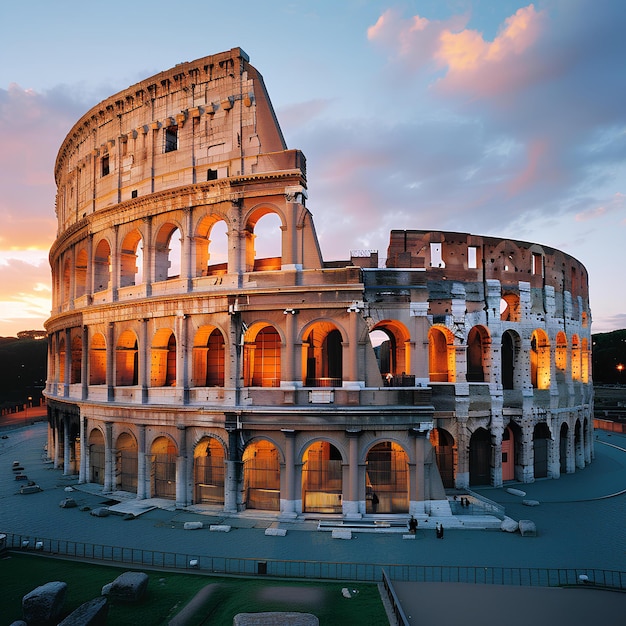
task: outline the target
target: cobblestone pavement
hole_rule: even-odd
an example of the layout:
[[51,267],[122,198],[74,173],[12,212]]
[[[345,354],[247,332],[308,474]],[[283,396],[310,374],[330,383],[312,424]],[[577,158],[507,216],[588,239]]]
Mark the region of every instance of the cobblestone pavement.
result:
[[[95,508],[108,502],[109,496],[82,490],[66,494],[65,487],[77,485],[77,477],[65,477],[42,457],[46,436],[46,423],[37,423],[30,426],[1,431],[0,444],[0,531],[38,537],[199,555],[273,559],[362,563],[551,568],[590,568],[626,571],[626,436],[598,431],[595,443],[595,460],[589,467],[556,480],[539,480],[531,484],[506,484],[526,492],[525,498],[539,501],[539,506],[529,507],[522,504],[522,497],[509,494],[505,488],[480,488],[481,494],[505,506],[507,515],[515,519],[531,519],[537,525],[538,537],[525,537],[496,530],[446,530],[444,541],[436,539],[434,530],[426,529],[421,523],[415,541],[403,541],[401,533],[386,534],[358,533],[352,541],[332,539],[330,532],[316,532],[316,521],[279,522],[288,531],[285,537],[265,536],[265,529],[278,523],[275,515],[254,516],[249,513],[232,516],[217,511],[201,514],[193,511],[155,508],[128,522],[116,514],[100,519],[76,508],[65,509],[58,506],[65,497],[72,496],[80,504]],[[19,495],[20,482],[15,480],[12,464],[15,459],[21,463],[27,476],[44,489],[39,494]],[[209,532],[207,525],[226,523],[233,528],[229,533]],[[182,530],[185,521],[203,521],[205,528],[195,531]]]

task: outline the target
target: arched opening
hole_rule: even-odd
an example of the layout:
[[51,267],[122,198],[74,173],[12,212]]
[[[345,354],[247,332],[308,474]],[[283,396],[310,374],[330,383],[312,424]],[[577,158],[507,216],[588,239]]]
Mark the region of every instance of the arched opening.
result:
[[89,482],[103,485],[105,474],[105,443],[103,435],[100,430],[94,429],[89,436]]
[[280,270],[282,265],[282,223],[280,218],[271,208],[260,208],[250,216],[246,228],[248,235],[246,250],[246,271],[259,271]]
[[409,476],[408,457],[405,451],[395,442],[385,441],[374,445],[367,454],[366,467],[366,513],[407,513],[409,506]]
[[160,228],[155,243],[154,255],[155,273],[155,282],[158,282],[179,277],[181,268],[181,233],[179,229],[175,224],[167,223]]
[[58,383],[65,383],[65,367],[67,355],[65,336],[61,336],[59,340],[58,347],[59,364],[58,373]]
[[217,439],[210,437],[203,437],[194,449],[194,503],[199,504],[224,504],[225,457],[224,448]]
[[377,324],[369,335],[377,360],[380,372],[387,386],[415,386],[415,377],[407,374],[410,370],[410,352],[408,348],[409,334],[405,327],[396,322],[387,320]]
[[138,384],[138,343],[136,335],[131,330],[126,330],[120,336],[116,348],[116,386],[133,386]]
[[197,387],[223,387],[225,371],[225,344],[223,335],[217,328],[210,326],[203,326],[197,332],[194,340],[193,353],[192,386]]
[[138,450],[135,438],[130,433],[121,433],[117,440],[116,447],[116,474],[117,488],[120,490],[135,493],[137,492],[138,460]]
[[70,293],[72,277],[72,269],[71,264],[69,259],[66,259],[63,265],[63,277],[62,286],[63,290],[62,299],[63,303],[68,304],[71,298],[71,293]]
[[534,389],[549,389],[550,385],[550,348],[548,336],[542,329],[536,329],[531,336],[530,364],[531,370],[531,381]]
[[75,281],[75,294],[77,298],[86,294],[87,290],[88,257],[86,249],[82,248],[77,253],[76,257],[74,281]]
[[441,476],[444,488],[454,488],[455,484],[456,451],[454,439],[448,431],[440,428],[434,428],[430,433],[430,441],[435,451],[437,465]]
[[280,463],[279,452],[275,445],[269,441],[261,439],[250,443],[246,448],[243,455],[244,489],[244,500],[247,509],[269,510],[276,511],[280,510]]
[[452,372],[454,372],[454,354],[451,334],[447,330],[437,327],[432,327],[429,332],[429,377],[431,382],[452,382]]
[[544,421],[536,425],[533,432],[534,469],[534,478],[544,478],[548,476],[548,459],[549,443],[551,436],[548,426]]
[[152,354],[151,366],[151,387],[171,387],[176,386],[176,339],[174,333],[169,329],[165,328],[157,331],[154,336],[151,350]]
[[331,513],[342,513],[342,461],[340,452],[335,446],[325,441],[319,441],[310,445],[303,454],[302,480],[302,498],[304,512]]
[[485,370],[485,366],[488,361],[488,336],[486,330],[481,327],[473,327],[468,334],[467,347],[467,382],[485,382],[486,378]]
[[514,293],[504,293],[502,296],[500,306],[500,315],[501,321],[518,322],[520,321],[520,304],[519,295]]
[[281,338],[274,326],[266,325],[262,326],[256,325],[247,332],[244,347],[244,385],[260,387],[279,387],[281,372]]
[[560,466],[560,473],[563,474],[567,473],[567,467],[569,444],[569,428],[568,424],[564,422],[561,426],[559,436],[559,444]]
[[502,481],[509,481],[514,480],[515,474],[515,439],[513,430],[509,427],[506,427],[503,432],[501,449],[502,461]]
[[489,485],[491,481],[491,435],[489,431],[483,428],[478,428],[472,435],[470,439],[469,461],[470,475],[470,485]]
[[91,339],[89,353],[89,385],[100,385],[106,383],[106,372],[107,360],[106,341],[104,335],[100,333],[95,333]]
[[211,215],[203,218],[196,229],[195,248],[195,276],[218,276],[228,273],[228,224],[219,216]]
[[70,383],[75,384],[81,383],[82,375],[82,354],[83,352],[82,337],[76,333],[71,340],[71,349],[70,372]]
[[157,497],[169,499],[175,499],[176,495],[176,464],[177,448],[173,441],[166,437],[162,436],[155,439],[151,447],[151,470],[150,474],[151,482],[151,497]]
[[501,351],[501,373],[503,389],[514,390],[515,382],[514,377],[516,357],[518,351],[516,348],[516,339],[514,335],[511,331],[505,331],[502,336]]
[[102,239],[96,247],[94,257],[94,284],[93,291],[95,292],[104,291],[110,288],[111,272],[111,249],[107,240]]
[[588,340],[586,337],[582,339],[581,356],[581,379],[583,383],[589,383],[589,371],[590,357],[588,345]]
[[140,245],[142,240],[140,232],[136,229],[127,235],[124,239],[120,253],[120,287],[125,287],[135,285],[142,282],[143,264],[139,262]]
[[580,341],[578,335],[572,335],[572,359],[571,363],[572,369],[572,373],[571,371],[573,381],[581,381],[581,354]]
[[325,322],[318,322],[311,327],[303,338],[303,362],[304,384],[308,387],[337,387],[342,385],[343,355],[342,336],[338,329],[332,324]]

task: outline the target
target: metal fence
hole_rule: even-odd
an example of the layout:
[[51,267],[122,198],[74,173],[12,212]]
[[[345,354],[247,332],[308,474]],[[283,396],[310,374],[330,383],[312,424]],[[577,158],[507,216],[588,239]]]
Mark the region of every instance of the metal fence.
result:
[[500,567],[454,566],[438,566],[305,561],[271,559],[265,560],[237,557],[219,557],[196,554],[189,554],[78,542],[7,533],[5,543],[7,549],[41,553],[51,555],[140,567],[195,571],[213,574],[242,575],[247,576],[264,575],[282,578],[295,578],[368,582],[383,582],[383,568],[389,580],[416,582],[457,582],[508,585],[553,587],[579,585],[592,586],[618,590],[626,590],[626,572],[600,569],[564,569]]

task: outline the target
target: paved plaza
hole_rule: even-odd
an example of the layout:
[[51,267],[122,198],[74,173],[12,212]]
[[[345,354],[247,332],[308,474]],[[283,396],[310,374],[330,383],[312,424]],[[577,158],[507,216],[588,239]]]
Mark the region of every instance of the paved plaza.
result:
[[[446,530],[444,540],[437,539],[434,530],[421,523],[414,541],[404,540],[402,533],[354,533],[352,541],[333,539],[330,532],[317,532],[317,519],[280,522],[277,515],[256,512],[228,515],[218,510],[176,510],[171,502],[163,502],[169,508],[152,508],[130,522],[117,515],[99,518],[79,509],[83,506],[94,508],[110,502],[110,496],[102,494],[99,487],[77,485],[77,478],[63,475],[44,459],[46,423],[5,427],[0,440],[0,531],[35,537],[221,557],[339,562],[457,566],[600,569],[626,571],[626,436],[600,431],[596,434],[594,462],[586,468],[556,480],[539,480],[531,484],[507,484],[525,492],[524,498],[509,493],[506,488],[483,487],[474,491],[505,506],[508,517],[534,520],[538,532],[536,537],[525,537],[496,530]],[[16,460],[21,463],[27,476],[42,488],[41,493],[19,495],[20,482],[15,481],[12,463]],[[64,510],[58,504],[69,494],[80,507]],[[183,530],[183,524],[189,521],[202,521],[204,528],[198,531]],[[229,533],[209,532],[209,524],[224,524],[232,527]],[[264,531],[271,526],[286,529],[286,536],[267,536]],[[626,594],[611,593],[611,604],[619,601],[626,613]],[[540,506],[524,506],[522,499],[537,500]],[[438,623],[471,623],[465,614],[462,620]],[[76,489],[71,494],[65,490],[70,485]],[[611,624],[610,617],[607,612],[604,623]],[[463,597],[463,587],[454,592]],[[462,611],[475,611],[470,605]]]

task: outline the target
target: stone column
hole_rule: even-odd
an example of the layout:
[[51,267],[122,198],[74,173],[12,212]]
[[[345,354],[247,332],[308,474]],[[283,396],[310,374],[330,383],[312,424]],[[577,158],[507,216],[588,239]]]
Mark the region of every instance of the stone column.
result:
[[115,461],[114,456],[112,430],[112,423],[108,421],[105,425],[105,472],[103,489],[103,493],[110,493],[115,489],[114,480]]
[[186,428],[185,424],[178,424],[177,427],[179,434],[178,441],[178,454],[176,462],[176,508],[180,509],[184,507],[188,504],[187,489],[187,451]]
[[141,400],[143,404],[147,403],[149,394],[148,390],[149,386],[149,360],[148,319],[143,317],[140,321],[138,348],[138,366],[139,370],[138,375],[139,384],[141,389]]
[[361,434],[361,430],[347,430],[346,433],[349,443],[348,476],[348,493],[342,504],[342,512],[345,517],[354,519],[363,517],[360,509],[359,488],[359,438]]
[[71,341],[71,329],[66,327],[64,331],[65,337],[65,357],[63,365],[64,369],[64,375],[63,396],[68,398],[70,394],[71,372],[72,348]]
[[139,425],[137,428],[137,440],[138,450],[137,454],[138,458],[137,491],[137,499],[145,499],[147,496],[147,475],[147,465],[146,442],[146,429],[145,425]]
[[154,257],[154,244],[152,240],[152,216],[143,218],[143,220],[145,231],[143,238],[143,281],[146,287],[146,296],[150,296],[152,283],[154,282],[154,265],[153,261]]
[[295,341],[297,334],[297,317],[298,311],[295,309],[285,309],[285,346],[283,352],[283,358],[281,362],[281,386],[302,386],[301,380],[296,379],[295,372],[296,353],[295,346]]
[[83,483],[88,482],[88,427],[88,419],[81,411],[79,429],[80,427],[80,450],[79,483]]
[[285,437],[285,455],[284,478],[282,482],[284,490],[281,494],[280,509],[280,517],[283,519],[292,519],[296,517],[295,504],[295,442],[296,432],[293,430],[283,429],[282,431]]
[[87,326],[82,326],[82,350],[81,373],[81,398],[85,401],[88,397],[89,373],[89,334]]
[[226,467],[225,475],[224,498],[224,512],[237,513],[238,505],[239,480],[241,461],[238,450],[238,435],[240,431],[237,426],[237,416],[232,414],[227,414],[226,419],[227,423],[226,427],[229,437],[228,459],[225,461]]
[[63,475],[71,475],[72,473],[71,455],[70,432],[70,416],[66,415],[63,416],[64,428],[63,434],[64,440],[64,445],[63,450],[64,454],[63,465]]
[[116,364],[115,361],[115,327],[113,322],[109,322],[107,330],[107,342],[106,351],[107,355],[106,360],[106,380],[108,401],[114,401],[115,375]]

